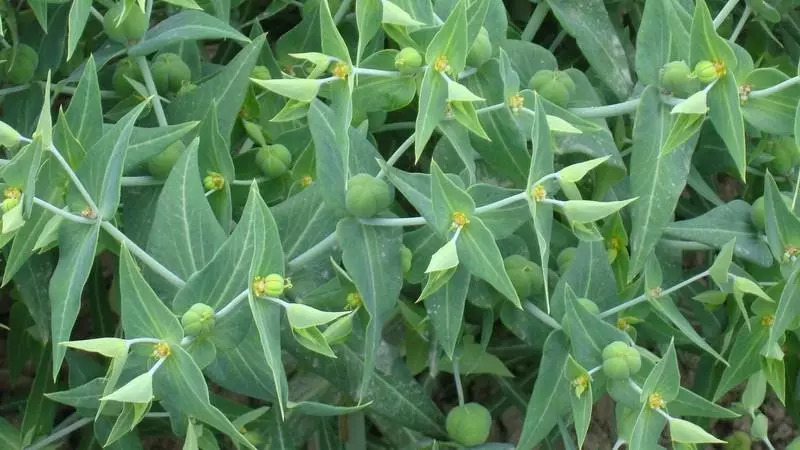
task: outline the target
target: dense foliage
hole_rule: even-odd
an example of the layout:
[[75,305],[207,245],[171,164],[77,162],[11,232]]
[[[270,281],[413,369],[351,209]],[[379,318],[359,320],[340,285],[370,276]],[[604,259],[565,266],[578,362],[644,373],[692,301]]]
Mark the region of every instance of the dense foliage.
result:
[[[44,448],[439,448],[698,448],[727,439],[730,449],[800,445],[774,439],[765,401],[800,419],[798,392],[800,305],[800,109],[800,11],[791,0],[507,0],[99,0],[0,2],[0,121],[2,225],[4,369],[12,380],[0,396],[0,448]],[[750,418],[743,430],[714,426],[740,417]],[[604,398],[614,405],[613,418],[596,405]],[[600,422],[612,429],[605,441],[594,432]],[[510,410],[523,416],[518,426],[506,417]]]

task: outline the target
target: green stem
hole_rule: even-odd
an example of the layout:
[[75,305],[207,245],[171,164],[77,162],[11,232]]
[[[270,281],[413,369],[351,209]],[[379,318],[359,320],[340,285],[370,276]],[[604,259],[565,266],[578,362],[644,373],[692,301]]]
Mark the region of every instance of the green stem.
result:
[[409,217],[405,218],[374,218],[360,219],[360,223],[373,226],[395,227],[414,226],[425,225],[427,222],[424,217]]
[[387,160],[385,166],[381,168],[379,172],[376,176],[376,178],[383,178],[386,174],[385,167],[392,167],[413,144],[415,139],[415,134],[412,133],[398,148]]
[[121,186],[131,187],[142,186],[154,186],[163,185],[165,181],[151,176],[129,176],[127,177],[122,177]]
[[33,203],[53,213],[63,217],[73,222],[85,224],[92,224],[96,222],[94,221],[78,215],[76,215],[57,207],[39,198],[34,197]]
[[595,107],[570,108],[569,111],[583,118],[601,118],[618,116],[628,114],[634,112],[642,99],[637,97],[620,103]]
[[465,399],[461,379],[459,367],[459,359],[457,356],[452,362],[453,375],[456,388],[459,405],[462,406],[465,404]]
[[773,86],[764,89],[752,91],[748,94],[748,98],[759,98],[768,96],[772,94],[776,93],[800,83],[800,76],[795,76]]
[[1,89],[0,90],[0,97],[10,94],[27,90],[32,85],[28,84],[24,84],[24,85],[15,86],[7,88]]
[[119,242],[124,245],[130,250],[132,254],[136,256],[152,270],[160,275],[169,282],[177,287],[181,288],[185,285],[185,281],[183,280],[156,260],[112,224],[107,221],[101,221],[101,227],[110,235]]
[[549,6],[544,0],[540,0],[530,17],[525,27],[520,36],[520,40],[528,42],[532,40],[538,30],[549,12]]
[[336,244],[336,237],[335,233],[331,233],[327,237],[293,259],[286,265],[289,272],[293,272],[300,269],[306,264],[313,260],[317,257],[326,252]]
[[51,145],[48,149],[66,172],[68,176],[87,204],[95,214],[99,214],[99,209],[84,186],[75,173],[70,165],[63,157],[55,146]]
[[558,427],[564,446],[564,450],[576,450],[576,445],[572,438],[572,436],[565,424],[563,419],[559,418],[557,422]]
[[558,330],[562,328],[560,324],[554,319],[545,312],[539,308],[534,304],[530,302],[526,302],[524,305],[524,309],[538,319],[555,330]]
[[339,24],[343,18],[349,10],[352,2],[352,0],[343,0],[335,14],[334,13],[333,19],[335,24]]
[[225,306],[215,313],[215,317],[218,319],[223,317],[230,313],[235,307],[243,301],[247,299],[249,295],[249,288],[241,292],[233,299],[225,305]]
[[153,80],[152,74],[146,59],[144,56],[139,56],[134,58],[141,72],[145,86],[152,97],[151,101],[159,126],[168,126],[165,114],[161,104],[161,100]]
[[749,5],[747,5],[729,39],[730,42],[735,42],[743,29],[752,12],[752,11]]
[[[39,450],[57,442],[65,438],[73,432],[89,424],[94,422],[94,418],[88,417],[76,421],[69,425],[64,427],[50,435],[40,440],[25,448],[25,450]],[[169,414],[165,413],[148,413],[144,416],[147,418],[165,418],[169,417]]]
[[721,10],[713,20],[714,29],[718,28],[730,14],[736,6],[740,0],[728,0]]
[[398,122],[386,124],[379,127],[375,132],[383,132],[403,130],[411,129],[415,129],[415,122]]
[[[615,307],[601,313],[599,317],[604,318],[617,313],[646,301],[650,298],[647,292],[637,297]],[[706,270],[685,280],[661,292],[660,296],[666,296],[703,278],[709,274],[709,270]]]

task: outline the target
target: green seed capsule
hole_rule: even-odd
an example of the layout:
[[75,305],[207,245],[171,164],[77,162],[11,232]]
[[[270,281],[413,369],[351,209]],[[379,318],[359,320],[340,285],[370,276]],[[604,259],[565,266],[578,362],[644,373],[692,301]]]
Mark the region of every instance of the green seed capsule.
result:
[[4,78],[13,84],[25,84],[32,80],[39,62],[39,58],[37,52],[30,46],[23,44],[17,44],[15,47],[7,48],[0,50],[0,79]]
[[528,298],[532,293],[540,291],[543,287],[543,280],[540,266],[524,257],[520,255],[512,255],[504,258],[504,267],[517,293],[520,298]]
[[284,145],[278,144],[274,144],[258,149],[255,158],[255,162],[263,174],[269,179],[276,178],[283,175],[288,172],[291,167],[292,159],[291,153]]
[[636,349],[621,341],[616,341],[607,345],[602,351],[603,365],[603,371],[605,375],[612,379],[617,380],[625,379],[639,371],[641,367],[641,358],[639,353]]
[[485,28],[481,27],[481,28],[467,56],[466,63],[468,66],[475,67],[480,67],[484,64],[491,58],[493,51],[492,43],[491,43],[488,32]]
[[189,308],[180,319],[184,329],[184,333],[188,336],[197,336],[208,333],[213,329],[215,322],[215,312],[213,308],[208,305],[201,303],[196,303]]
[[391,193],[388,185],[383,181],[365,173],[361,173],[351,177],[348,181],[348,185],[346,193],[346,208],[352,215],[361,218],[368,218],[385,209],[391,204],[392,200]]
[[691,68],[683,61],[673,61],[668,63],[662,68],[661,75],[661,87],[668,92],[681,96],[687,95],[691,89],[692,81],[691,77],[692,73]]
[[183,61],[179,55],[172,53],[161,53],[153,61],[151,69],[154,82],[159,93],[171,93],[179,91],[183,84],[191,80],[191,70],[187,64]]
[[134,4],[129,7],[129,11],[126,17],[118,24],[119,19],[123,13],[124,2],[119,2],[110,8],[104,16],[103,22],[105,31],[109,38],[117,42],[125,44],[129,42],[139,40],[144,34],[148,27],[148,23],[147,16],[138,6]]
[[571,94],[575,89],[574,83],[566,73],[544,69],[535,73],[529,81],[529,87],[537,92],[546,99],[555,104],[563,107],[568,104]]
[[410,270],[412,262],[413,255],[410,249],[405,246],[401,246],[401,266],[405,275]]
[[397,53],[395,60],[395,66],[401,73],[408,74],[415,73],[421,66],[423,60],[421,55],[414,47],[406,47]]
[[186,146],[181,141],[177,141],[169,146],[163,151],[149,160],[147,162],[148,170],[153,177],[163,180],[167,178],[172,168],[179,158]]
[[451,438],[462,445],[469,447],[476,446],[485,443],[490,434],[492,421],[490,412],[483,406],[477,403],[468,403],[454,408],[448,414],[446,420],[446,429]]
[[273,297],[277,297],[281,296],[286,288],[290,288],[291,284],[281,275],[277,273],[273,273],[263,277],[257,277],[253,282],[253,287],[252,285],[253,293],[258,297],[262,297],[266,296]]
[[577,251],[576,247],[567,247],[562,250],[558,255],[556,261],[559,273],[563,275],[566,271],[574,259]]
[[712,61],[704,60],[699,62],[695,65],[694,72],[695,77],[700,81],[704,83],[709,83],[717,79],[719,75],[716,67]]
[[254,79],[263,80],[267,80],[271,79],[271,74],[267,67],[259,65],[254,67],[251,73],[250,77]]
[[[751,221],[757,229],[761,231],[765,230],[765,197],[760,197],[752,203],[751,214]],[[782,200],[791,211],[792,208],[792,198],[784,194],[781,194]]]

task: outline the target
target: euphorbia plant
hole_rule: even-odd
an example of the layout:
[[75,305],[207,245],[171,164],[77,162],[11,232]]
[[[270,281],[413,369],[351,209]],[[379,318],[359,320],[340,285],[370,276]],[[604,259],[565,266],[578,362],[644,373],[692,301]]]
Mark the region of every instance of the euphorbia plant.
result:
[[[8,373],[22,381],[3,394],[0,440],[13,448],[113,446],[139,448],[145,435],[191,448],[397,448],[480,447],[691,448],[728,439],[709,424],[748,415],[753,424],[730,435],[731,443],[791,446],[770,434],[769,401],[798,418],[796,387],[800,292],[798,194],[800,190],[800,135],[797,12],[791,1],[572,0],[345,0],[201,2],[190,0],[28,2],[18,5],[0,0],[0,121],[3,275]],[[500,416],[511,407],[525,412],[520,428],[501,426]],[[591,434],[592,423],[606,422],[614,432],[608,443]],[[606,396],[615,404],[615,419],[605,417],[594,405]]]

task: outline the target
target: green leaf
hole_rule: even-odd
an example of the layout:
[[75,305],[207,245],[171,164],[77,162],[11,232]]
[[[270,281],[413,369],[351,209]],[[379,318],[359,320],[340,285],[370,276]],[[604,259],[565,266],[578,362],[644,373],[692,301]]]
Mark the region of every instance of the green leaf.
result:
[[397,5],[385,6],[383,2],[379,0],[357,0],[355,8],[356,14],[356,20],[358,31],[358,40],[356,56],[356,65],[360,65],[365,47],[373,37],[377,34],[381,27],[380,25],[385,11],[393,6]]
[[689,33],[678,17],[676,10],[682,7],[671,0],[659,0],[645,3],[640,26],[636,35],[636,53],[635,70],[642,83],[649,85],[659,82],[661,68],[667,63],[674,60],[683,60],[688,58],[688,51]]
[[[687,142],[700,131],[705,119],[705,114],[679,114],[676,119],[672,124],[669,133],[663,143],[660,152],[662,157],[669,154]],[[689,180],[691,183],[691,174]]]
[[659,448],[657,445],[666,421],[663,417],[645,403],[641,408],[634,425],[628,445],[630,448],[643,449]]
[[68,127],[82,146],[86,149],[90,148],[101,138],[103,120],[99,85],[97,75],[97,70],[94,57],[90,56],[86,62],[77,88],[69,103],[65,116]]
[[[787,281],[785,286],[782,292],[774,315],[775,321],[769,329],[769,336],[762,352],[763,355],[776,359],[783,359],[783,354],[777,355],[769,355],[768,349],[780,349],[778,343],[792,323],[800,314],[800,270],[795,269]],[[779,358],[774,357],[779,356]]]
[[578,298],[589,298],[596,303],[601,310],[609,308],[618,304],[618,300],[614,275],[610,265],[605,247],[602,242],[591,242],[581,241],[577,248],[575,258],[556,286],[552,296],[552,308],[551,315],[559,321],[566,312],[566,286],[569,285]]
[[76,341],[69,341],[61,343],[61,345],[71,348],[85,351],[98,353],[111,358],[118,356],[121,353],[127,351],[127,348],[124,340],[117,338],[97,338],[93,339]]
[[786,260],[785,253],[791,248],[800,248],[800,220],[786,204],[772,175],[768,172],[764,181],[764,203],[765,231],[768,243],[776,260],[781,261]]
[[128,144],[135,122],[148,102],[142,102],[128,113],[112,127],[106,131],[98,141],[87,150],[87,156],[86,160],[77,171],[78,178],[82,181],[87,191],[99,209],[98,217],[107,220],[113,217],[118,208],[121,194],[121,181]]
[[68,60],[72,57],[83,32],[90,13],[92,3],[91,0],[77,0],[72,3],[69,11],[68,26],[67,47],[66,60]]
[[[494,375],[502,377],[513,377],[513,375],[498,357],[486,351],[479,343],[471,342],[466,342],[456,357],[460,360],[460,372],[462,375],[479,374],[485,374]],[[449,358],[444,357],[439,360],[438,365],[439,369],[446,372],[453,373],[453,363]]]
[[691,23],[690,36],[690,65],[693,66],[702,60],[706,60],[724,63],[729,74],[737,67],[737,60],[734,52],[726,40],[717,34],[711,15],[705,0],[698,0],[695,4],[694,15]]
[[610,88],[617,98],[626,99],[633,86],[628,61],[625,50],[602,0],[589,0],[582,2],[576,2],[568,0],[546,0],[548,4],[561,25],[576,41],[584,56],[602,81]]
[[255,450],[255,448],[225,416],[222,412],[210,403],[207,386],[202,373],[190,356],[179,345],[173,345],[171,354],[157,371],[154,376],[154,383],[155,397],[167,403],[170,407],[196,418],[210,425],[229,436],[230,438],[248,448]]
[[693,116],[706,114],[709,110],[708,103],[708,89],[702,89],[675,105],[670,112],[672,114],[689,115]]
[[180,12],[165,19],[149,30],[139,42],[128,49],[128,55],[133,56],[144,56],[183,41],[194,41],[216,39],[230,39],[245,43],[252,42],[248,38],[226,23],[202,11],[189,10]]
[[364,350],[364,361],[359,398],[363,400],[369,391],[370,382],[374,380],[375,359],[381,340],[381,332],[384,324],[394,309],[402,287],[402,272],[400,250],[402,243],[402,231],[395,227],[373,227],[359,223],[356,219],[347,218],[340,221],[336,230],[337,240],[342,249],[342,260],[360,295],[364,306],[370,317],[366,332]]
[[664,228],[665,235],[689,241],[694,241],[720,249],[735,238],[734,255],[764,267],[769,267],[774,261],[768,245],[759,237],[751,222],[750,215],[751,205],[741,200],[733,200],[694,218],[671,223]]
[[324,325],[350,313],[349,311],[334,312],[322,311],[304,304],[296,303],[290,303],[284,306],[289,324],[294,328],[307,328],[317,326]]
[[[273,366],[274,359],[266,360],[265,355],[266,351],[260,340],[258,327],[251,327],[248,335],[237,347],[218,352],[216,358],[203,372],[215,383],[228,390],[254,398],[273,401],[277,398],[287,398],[288,386],[284,384],[277,388],[273,376],[273,367],[279,381],[286,378],[279,373],[284,368],[280,365]],[[280,319],[282,312],[279,306],[267,301],[258,303],[258,305],[266,304],[275,306],[274,315],[270,314],[270,318],[277,317],[275,328],[280,332]],[[270,347],[270,352],[275,352],[277,346],[277,353],[271,353],[270,359],[276,354],[280,357],[280,349],[279,345]],[[280,389],[280,394],[276,393],[275,389]],[[270,341],[280,344],[280,340],[276,341]],[[266,321],[271,326],[272,322]]]
[[649,396],[655,393],[659,394],[663,399],[667,403],[677,398],[680,386],[680,374],[677,360],[677,356],[674,345],[674,340],[672,340],[663,356],[655,365],[645,380],[640,397],[640,401],[647,404]]
[[658,90],[654,87],[645,90],[636,114],[633,132],[634,148],[631,158],[630,175],[631,195],[640,198],[630,206],[631,219],[630,260],[627,277],[630,281],[642,270],[648,257],[653,254],[656,245],[661,236],[663,227],[671,221],[680,196],[684,189],[689,172],[691,158],[694,148],[693,139],[668,155],[662,155],[661,150],[667,137],[672,119],[666,109],[661,103]]
[[195,121],[185,122],[185,123],[170,125],[163,127],[144,128],[134,127],[128,144],[128,148],[125,160],[125,173],[141,165],[154,156],[158,155],[171,144],[180,139],[192,130],[197,127],[200,122]]
[[[589,172],[609,159],[609,155],[601,158],[596,158],[570,165],[558,171],[558,179],[573,183],[576,183],[582,179]],[[636,117],[640,117],[638,113]]]
[[413,18],[412,16],[397,5],[388,0],[381,1],[383,7],[381,19],[381,23],[402,26],[420,26],[425,24]]
[[455,348],[461,335],[462,326],[465,304],[470,284],[470,274],[465,268],[458,268],[446,284],[440,289],[425,299],[425,306],[433,328],[436,334],[437,341],[450,359],[454,357]]
[[100,398],[107,381],[105,378],[95,378],[86,383],[63,391],[47,393],[44,395],[50,400],[77,408],[81,408],[98,409]]
[[196,138],[185,150],[173,168],[162,190],[158,201],[147,247],[148,253],[174,273],[185,280],[207,264],[225,240],[225,233],[219,224],[205,198],[200,176],[197,158],[198,141]]
[[503,258],[492,234],[480,218],[474,216],[461,232],[457,242],[458,251],[461,263],[475,276],[486,281],[521,310],[521,303],[516,291],[503,265]]
[[542,357],[539,367],[545,367],[549,369],[538,374],[527,408],[518,447],[526,449],[533,448],[547,436],[556,424],[558,420],[569,408],[569,384],[563,374],[567,361],[569,348],[565,334],[559,331],[552,331],[544,344]]
[[270,91],[282,96],[305,103],[310,103],[316,98],[322,84],[321,80],[317,79],[291,78],[286,78],[282,79],[271,79],[267,80],[251,79],[252,82]]
[[146,372],[130,380],[128,383],[114,391],[114,392],[103,397],[102,400],[106,401],[111,400],[122,402],[145,403],[150,402],[153,396],[153,376],[150,372]]
[[440,73],[435,70],[429,65],[425,70],[419,92],[419,101],[418,110],[415,123],[415,160],[418,161],[425,147],[437,125],[440,121],[444,119],[446,113],[445,109],[448,95],[448,88],[447,83]]
[[750,330],[748,327],[742,326],[736,334],[735,339],[728,358],[731,365],[724,370],[712,398],[716,401],[726,393],[743,381],[755,373],[760,369],[760,352],[768,339],[769,331],[759,323],[755,323]]
[[[454,222],[454,214],[461,213],[470,219],[475,210],[475,203],[468,193],[455,184],[453,180],[445,175],[434,161],[431,165],[431,201],[433,213],[434,225],[439,233],[444,237],[448,236]],[[468,225],[467,223],[462,231],[466,231]]]
[[716,404],[682,387],[676,399],[669,403],[669,410],[671,414],[678,416],[690,416],[716,418],[735,418],[741,415]]
[[120,250],[120,257],[119,278],[122,309],[122,326],[128,338],[146,337],[162,339],[172,344],[178,344],[183,337],[183,329],[179,321],[153,291],[144,279],[128,249],[123,245]]
[[444,23],[427,46],[425,53],[425,60],[428,65],[433,66],[438,58],[444,57],[445,58],[451,72],[457,74],[464,70],[467,54],[470,46],[467,35],[467,25],[466,2],[463,0],[458,0]]
[[609,344],[616,341],[627,341],[625,333],[617,328],[605,322],[582,305],[568,284],[565,289],[566,305],[566,313],[564,330],[569,334],[572,350],[572,355],[583,367],[595,367],[601,365],[603,361],[602,354],[603,349]]
[[320,33],[323,52],[324,53],[337,58],[351,66],[350,54],[347,45],[337,29],[329,7],[328,0],[321,0],[319,12],[320,16]]
[[585,223],[594,222],[604,218],[618,211],[632,202],[638,199],[638,196],[630,199],[619,201],[600,202],[587,200],[571,200],[565,201],[560,205],[562,210],[570,222]]
[[721,355],[714,350],[699,334],[694,327],[684,316],[676,305],[668,295],[663,297],[649,299],[649,303],[654,310],[680,330],[681,333],[692,341],[696,345],[714,357],[727,366],[728,364]]
[[206,196],[220,223],[225,229],[232,221],[231,183],[235,178],[235,170],[230,151],[230,146],[227,141],[222,135],[219,126],[219,119],[217,115],[216,101],[214,102],[200,125],[199,130],[200,143],[197,154],[200,173],[204,176],[209,172],[215,172],[221,174],[225,181],[223,189]]
[[280,232],[281,243],[285,251],[287,259],[296,257],[327,237],[335,230],[335,223],[328,218],[334,214],[322,200],[320,184],[313,184],[302,191],[283,202],[273,208],[273,213]]
[[457,251],[456,240],[451,239],[433,254],[427,267],[424,273],[435,273],[455,268],[459,263],[459,259]]
[[184,95],[176,97],[164,110],[170,123],[179,123],[202,119],[215,101],[219,120],[219,134],[227,139],[230,135],[235,123],[238,119],[240,110],[246,95],[250,82],[250,76],[265,43],[265,37],[261,35],[244,48],[223,68],[212,77]]
[[289,402],[288,407],[294,411],[296,411],[304,415],[321,417],[338,416],[342,416],[363,410],[368,407],[373,403],[369,402],[354,406],[347,406],[331,405],[309,401],[302,401],[300,402]]
[[584,392],[580,396],[570,393],[570,403],[578,444],[578,448],[583,448],[586,437],[591,420],[592,414],[593,396],[591,383]]
[[[794,122],[797,104],[800,99],[800,87],[795,85],[768,96],[757,98],[748,98],[742,104],[742,113],[745,120],[751,125],[767,133],[782,135],[792,135],[794,130]],[[772,68],[760,68],[751,72],[740,84],[748,86],[753,90],[763,89],[776,85],[789,79],[787,75],[779,70]]]
[[322,333],[317,327],[311,327],[307,328],[291,328],[296,341],[306,348],[310,350],[330,358],[335,358],[337,357]]
[[[533,149],[527,177],[526,191],[537,190],[536,182],[554,172],[554,152],[550,132],[541,98],[537,95],[535,99],[534,120],[531,130],[531,138]],[[546,300],[547,312],[550,313],[551,305],[550,298],[548,265],[549,261],[549,252],[553,221],[553,206],[547,203],[535,201],[528,193],[527,202],[532,219],[540,259],[539,263],[541,268]]]
[[694,444],[709,443],[725,443],[725,441],[718,439],[704,430],[703,428],[691,422],[673,417],[669,419],[670,437],[673,442]]
[[[20,430],[23,444],[22,448],[27,447],[36,437],[48,433],[52,426],[54,413],[54,404],[45,398],[44,394],[55,386],[54,380],[50,378],[51,358],[46,349],[40,353],[35,370],[35,376],[32,383],[28,388],[29,392],[22,417]],[[53,373],[57,373],[57,369],[53,368]]]
[[15,429],[12,425],[8,423],[6,419],[0,417],[0,443],[8,448],[22,448],[23,446],[22,441],[19,430]]
[[[100,227],[99,223],[88,225],[69,222],[64,224],[59,231],[59,261],[49,283],[49,291],[52,311],[51,334],[54,343],[60,343],[68,340],[78,315],[83,288],[87,280],[94,261],[95,251],[98,239]],[[57,376],[65,353],[66,347],[59,345],[53,345],[53,378]]]
[[316,177],[322,188],[321,194],[327,206],[338,214],[344,214],[346,210],[345,205],[345,194],[347,186],[348,175],[349,145],[342,145],[343,139],[347,138],[337,126],[336,112],[320,101],[312,103],[308,113],[309,126],[315,147],[316,167]]
[[708,93],[709,117],[717,132],[724,142],[739,172],[740,177],[744,180],[746,169],[746,158],[744,125],[737,84],[731,73],[717,81]]

